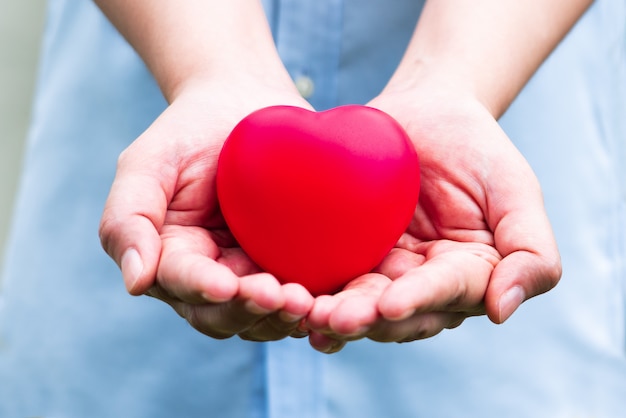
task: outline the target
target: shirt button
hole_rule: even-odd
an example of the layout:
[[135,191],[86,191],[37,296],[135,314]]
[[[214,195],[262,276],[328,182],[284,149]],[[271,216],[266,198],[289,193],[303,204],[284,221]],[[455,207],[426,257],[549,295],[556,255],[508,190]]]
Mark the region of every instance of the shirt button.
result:
[[315,86],[313,80],[309,77],[304,75],[300,75],[295,80],[295,85],[298,91],[303,98],[308,99],[313,95]]

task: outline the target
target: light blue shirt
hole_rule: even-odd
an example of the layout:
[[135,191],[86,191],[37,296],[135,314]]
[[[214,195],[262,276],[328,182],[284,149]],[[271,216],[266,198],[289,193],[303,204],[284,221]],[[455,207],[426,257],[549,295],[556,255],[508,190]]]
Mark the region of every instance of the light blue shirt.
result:
[[[0,310],[0,417],[269,417],[273,418],[454,417],[621,417],[626,413],[626,86],[626,1],[598,0],[532,80],[500,122],[531,164],[543,185],[547,207],[563,255],[564,277],[555,290],[528,302],[503,326],[495,326],[484,317],[468,319],[459,329],[445,331],[432,339],[404,344],[351,343],[339,354],[327,356],[313,351],[304,338],[262,344],[238,340],[215,341],[196,332],[166,305],[153,299],[127,296],[117,268],[101,249],[97,235],[99,217],[113,177],[118,154],[154,120],[167,104],[141,61],[90,1],[50,0],[39,82],[22,179],[3,276]],[[306,82],[310,101],[319,110],[347,103],[365,103],[380,91],[398,63],[422,8],[416,0],[267,0],[265,6],[281,56],[295,81]]]

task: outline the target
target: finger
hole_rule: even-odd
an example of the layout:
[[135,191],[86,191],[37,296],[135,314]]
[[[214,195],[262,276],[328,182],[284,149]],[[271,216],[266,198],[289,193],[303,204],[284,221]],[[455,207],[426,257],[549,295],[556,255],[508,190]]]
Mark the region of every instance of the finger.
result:
[[[219,247],[219,254],[216,261],[232,270],[237,276],[243,276],[261,272],[262,271],[248,256],[240,247],[227,248]],[[211,238],[215,235],[211,233]]]
[[309,336],[311,331],[308,327],[306,323],[306,318],[303,318],[289,336],[295,338],[303,338]]
[[283,321],[288,323],[299,322],[308,316],[314,304],[315,299],[302,285],[293,283],[285,283],[282,288],[284,294],[285,300],[284,306],[280,312],[280,319]]
[[204,228],[196,227],[187,227],[172,225],[165,225],[162,229],[161,237],[162,241],[162,253],[158,273],[158,284],[172,296],[188,303],[224,302],[233,299],[239,291],[239,278],[231,269],[215,260],[220,255],[220,250],[212,240],[210,235]]
[[383,274],[393,280],[401,276],[410,270],[421,265],[425,262],[425,256],[421,254],[401,248],[393,248],[390,252],[377,267],[374,271]]
[[274,313],[262,318],[257,322],[238,333],[239,337],[244,340],[261,342],[268,341],[274,341],[282,339],[290,335],[298,329],[299,321],[289,323],[284,321],[280,318],[279,313]]
[[[256,308],[254,312],[250,312],[242,299],[235,300],[228,304],[208,304],[196,305],[184,302],[177,298],[170,295],[157,284],[145,294],[167,302],[182,317],[186,319],[197,330],[213,338],[220,339],[229,338],[237,334],[243,339],[255,341],[269,341],[278,340],[288,336],[299,338],[307,336],[309,332],[301,327],[302,319],[312,304],[312,297],[306,290],[296,291],[301,297],[294,297],[295,301],[291,303],[290,314],[286,318],[282,315],[284,311],[275,312],[265,316]],[[228,309],[232,310],[226,315],[232,315],[234,319],[229,319],[224,315]],[[292,319],[299,315],[301,319]],[[297,314],[292,312],[301,312]]]
[[256,334],[254,332],[246,334],[247,330],[254,328],[256,324],[272,315],[276,316],[277,312],[284,304],[283,296],[281,292],[280,285],[272,275],[262,273],[241,278],[240,293],[234,299],[221,303],[214,303],[194,304],[171,299],[167,300],[181,316],[187,319],[191,326],[203,334],[219,339],[228,338],[237,334],[259,341],[278,339],[277,334],[264,335],[260,333],[264,330],[274,332],[275,328],[266,324],[264,328],[257,329]]
[[[223,325],[224,321],[221,318],[224,314],[225,307],[226,303],[214,303],[194,304],[183,301],[177,297],[171,295],[157,284],[146,292],[146,295],[156,298],[170,305],[176,313],[187,321],[196,330],[210,337],[218,339],[224,339],[229,338],[237,334],[245,325],[237,327]],[[231,301],[230,306],[237,303],[242,306],[242,301]]]
[[311,329],[341,338],[358,338],[367,331],[369,326],[377,320],[378,316],[377,304],[380,296],[391,281],[381,274],[370,273],[362,276],[349,283],[343,291],[331,296],[321,296],[316,299],[308,318],[308,324]]
[[352,339],[362,338],[369,330],[379,317],[377,306],[380,294],[370,294],[358,295],[344,300],[339,303],[330,316],[328,327],[332,335]]
[[167,200],[163,191],[155,176],[128,172],[124,168],[124,163],[121,158],[120,166],[103,211],[99,229],[99,234],[102,245],[105,250],[120,267],[127,290],[134,295],[142,294],[154,284],[158,262],[161,251],[161,244],[158,231],[163,222],[163,217],[166,210]]
[[287,283],[281,286],[285,302],[279,311],[260,320],[252,327],[243,333],[242,338],[258,341],[262,341],[277,340],[289,336],[297,338],[301,338],[308,335],[308,330],[305,323],[305,319],[313,307],[314,302],[314,298],[301,284]]
[[561,274],[561,265],[558,255],[550,256],[541,255],[524,251],[517,251],[504,258],[497,266],[494,272],[485,296],[485,305],[488,317],[495,323],[500,324],[507,320],[524,301],[549,290],[557,284]]
[[445,252],[430,259],[421,266],[410,270],[392,282],[381,297],[378,306],[379,311],[385,319],[397,321],[408,318],[416,312],[421,313],[432,311],[449,311],[456,312],[470,310],[479,312],[482,308],[482,300],[492,271],[497,259],[488,255],[478,255],[462,246],[457,250]]
[[281,309],[259,320],[253,325],[239,334],[242,339],[257,341],[272,341],[281,339],[288,336],[301,337],[308,335],[308,332],[301,327],[303,319],[306,317],[313,305],[314,299],[306,289],[298,284],[290,283],[283,285],[282,289],[285,301]]
[[327,354],[331,354],[339,352],[346,345],[347,341],[338,340],[317,332],[312,332],[309,336],[309,343],[311,347],[320,352]]
[[330,317],[333,311],[341,301],[340,298],[330,295],[321,295],[316,298],[313,306],[307,320],[307,325],[310,329],[319,331],[324,330],[329,330]]
[[510,206],[504,208],[506,213],[497,225],[494,233],[496,248],[504,257],[495,269],[485,296],[485,304],[488,316],[494,323],[503,323],[527,299],[545,292],[555,287],[561,276],[562,270],[560,257],[555,239],[545,211],[538,183],[529,181],[531,185],[520,192],[517,200],[511,196],[508,200]]
[[416,313],[410,317],[400,321],[381,321],[368,333],[367,337],[375,341],[382,342],[408,342],[432,337],[438,334],[445,329],[450,329],[459,326],[467,316],[465,313],[443,312]]
[[379,274],[367,274],[349,284],[348,288],[351,293],[349,297],[345,297],[335,308],[331,314],[329,320],[329,329],[337,336],[349,337],[351,339],[360,338],[364,337],[372,325],[376,323],[380,316],[378,309],[378,301],[385,290],[391,282],[389,278]]

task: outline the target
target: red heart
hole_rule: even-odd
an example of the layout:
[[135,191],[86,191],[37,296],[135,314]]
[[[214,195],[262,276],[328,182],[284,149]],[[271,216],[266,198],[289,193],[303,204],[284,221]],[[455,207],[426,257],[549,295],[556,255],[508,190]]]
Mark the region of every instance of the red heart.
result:
[[414,213],[419,193],[419,164],[415,149],[401,126],[387,114],[370,107],[351,105],[320,112],[314,112],[291,106],[277,106],[261,109],[244,118],[232,131],[225,143],[219,159],[217,175],[217,192],[223,216],[233,235],[246,253],[263,269],[273,274],[282,282],[295,282],[304,285],[313,295],[328,294],[338,291],[349,281],[372,270],[388,254],[407,227]]

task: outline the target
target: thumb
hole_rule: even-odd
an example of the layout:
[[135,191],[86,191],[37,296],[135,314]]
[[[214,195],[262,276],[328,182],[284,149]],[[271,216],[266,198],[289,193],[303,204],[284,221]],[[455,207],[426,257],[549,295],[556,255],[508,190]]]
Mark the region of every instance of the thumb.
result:
[[507,320],[524,301],[549,290],[557,284],[561,275],[561,265],[558,259],[551,262],[542,256],[524,251],[520,251],[511,254],[504,258],[496,267],[493,273],[485,299],[485,303],[488,316],[495,323],[499,324]]
[[505,256],[496,266],[492,273],[485,297],[485,305],[488,316],[493,322],[498,324],[507,320],[524,301],[548,291],[557,285],[562,273],[561,261],[557,245],[545,213],[538,210],[534,215],[524,213],[511,216],[500,225],[496,233],[496,241],[501,243],[498,249]]
[[99,234],[102,246],[109,255],[119,265],[127,289],[130,294],[137,295],[143,294],[154,284],[161,251],[161,242],[159,231],[163,223],[167,205],[166,195],[155,174],[143,173],[127,169],[121,156],[117,173],[105,205],[99,228]]

